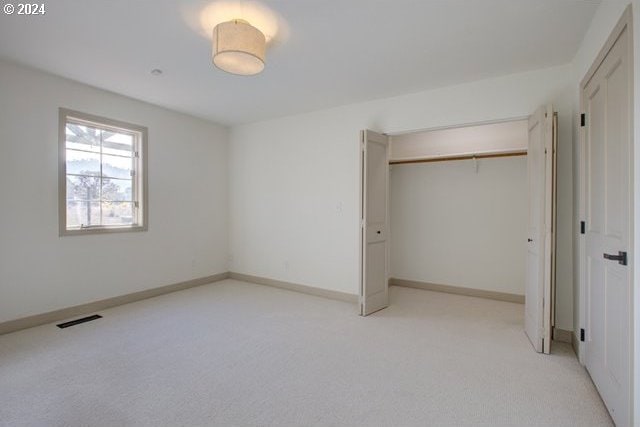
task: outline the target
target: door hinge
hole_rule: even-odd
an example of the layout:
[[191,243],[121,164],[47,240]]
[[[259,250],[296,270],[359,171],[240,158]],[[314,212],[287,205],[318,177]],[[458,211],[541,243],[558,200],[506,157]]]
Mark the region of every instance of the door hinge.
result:
[[582,113],[580,117],[581,128],[582,126],[583,128],[586,124],[586,114],[584,113]]
[[580,330],[580,341],[583,342],[585,341],[585,331],[582,327]]
[[139,158],[139,152],[137,151],[134,152],[134,157]]
[[586,232],[586,225],[585,221],[580,221],[580,234],[585,234]]
[[139,208],[139,203],[138,201],[134,201],[134,206],[135,208]]

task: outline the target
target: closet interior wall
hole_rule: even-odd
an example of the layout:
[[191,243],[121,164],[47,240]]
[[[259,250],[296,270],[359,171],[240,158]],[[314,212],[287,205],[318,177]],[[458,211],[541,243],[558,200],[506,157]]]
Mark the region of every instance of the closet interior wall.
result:
[[517,120],[508,122],[399,135],[391,137],[390,182],[390,217],[391,223],[390,267],[391,278],[524,296],[528,204],[527,199],[527,121]]

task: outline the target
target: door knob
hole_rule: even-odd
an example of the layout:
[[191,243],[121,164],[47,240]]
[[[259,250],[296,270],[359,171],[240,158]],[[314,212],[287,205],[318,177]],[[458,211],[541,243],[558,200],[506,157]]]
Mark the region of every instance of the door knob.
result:
[[379,230],[378,229],[377,234],[381,234],[381,231]]
[[527,242],[533,242],[533,239],[529,238],[528,237]]
[[621,265],[627,265],[627,253],[625,252],[620,251],[619,250],[618,255],[614,255],[605,253],[603,255],[605,259],[610,260],[617,261]]

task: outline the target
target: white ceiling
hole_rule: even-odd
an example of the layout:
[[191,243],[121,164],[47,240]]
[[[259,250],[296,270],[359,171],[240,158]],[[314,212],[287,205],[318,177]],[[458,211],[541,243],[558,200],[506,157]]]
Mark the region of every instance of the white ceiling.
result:
[[[238,124],[356,102],[392,96],[474,80],[568,63],[573,57],[599,3],[587,0],[264,0],[264,4],[279,15],[288,29],[286,40],[275,40],[268,49],[266,70],[260,75],[251,77],[229,75],[213,67],[210,56],[210,41],[194,28],[198,12],[211,2],[180,0],[57,0],[46,2],[45,16],[21,16],[0,14],[0,58],[22,63],[88,84],[225,124]],[[165,73],[157,78],[149,73],[154,68],[161,68]]]

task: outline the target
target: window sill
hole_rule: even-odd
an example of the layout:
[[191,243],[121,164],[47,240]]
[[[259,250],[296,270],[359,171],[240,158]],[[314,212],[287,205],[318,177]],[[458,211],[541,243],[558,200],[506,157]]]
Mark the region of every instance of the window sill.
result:
[[102,234],[123,233],[134,232],[143,232],[148,230],[148,226],[143,226],[119,227],[102,227],[75,229],[66,229],[60,230],[59,237],[71,236],[87,235]]

